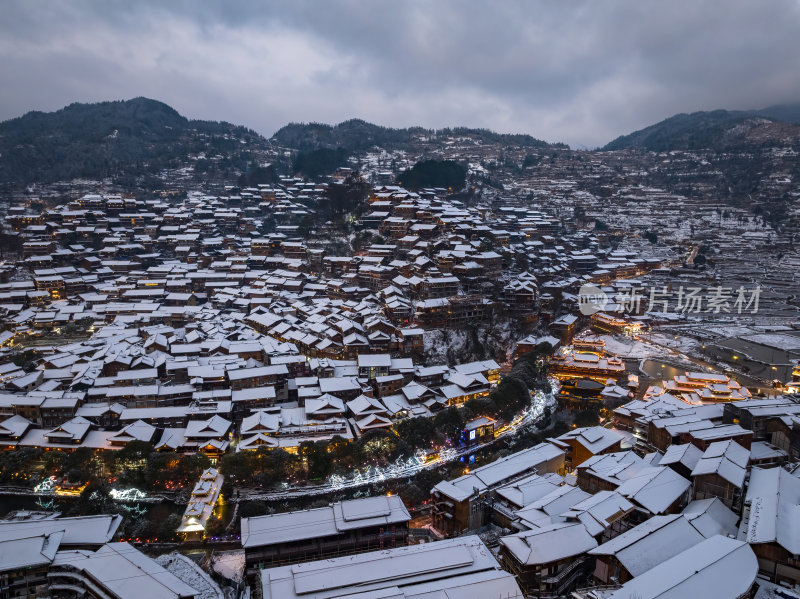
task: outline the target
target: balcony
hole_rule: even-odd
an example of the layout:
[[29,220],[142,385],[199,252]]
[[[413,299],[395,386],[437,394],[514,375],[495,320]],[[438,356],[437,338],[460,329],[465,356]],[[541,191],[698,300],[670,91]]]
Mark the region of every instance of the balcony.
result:
[[543,583],[552,591],[560,593],[566,588],[577,580],[581,576],[586,576],[582,568],[585,563],[584,558],[579,558],[568,565],[555,575],[547,578],[543,579]]

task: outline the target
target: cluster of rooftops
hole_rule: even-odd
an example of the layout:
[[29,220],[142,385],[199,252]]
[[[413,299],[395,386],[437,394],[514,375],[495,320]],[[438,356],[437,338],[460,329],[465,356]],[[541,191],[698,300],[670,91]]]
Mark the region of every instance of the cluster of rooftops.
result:
[[[331,253],[325,246],[335,234],[322,225],[314,236],[301,229],[300,223],[315,210],[307,204],[325,204],[327,184],[310,185],[287,179],[278,185],[245,189],[227,188],[219,197],[192,192],[187,198],[138,200],[117,195],[86,195],[61,206],[34,213],[23,205],[9,208],[5,225],[21,237],[24,260],[1,268],[6,281],[0,284],[0,305],[17,328],[45,329],[86,318],[109,320],[118,312],[140,315],[208,303],[220,308],[234,307],[247,313],[260,306],[268,308],[279,298],[289,305],[294,300],[344,302],[351,311],[364,302],[398,328],[413,328],[416,321],[438,323],[442,315],[429,313],[448,298],[478,294],[489,304],[500,299],[526,314],[536,313],[539,294],[543,295],[545,312],[555,295],[585,278],[629,275],[658,266],[658,260],[639,258],[635,252],[603,250],[591,235],[553,237],[562,227],[560,221],[539,210],[511,206],[471,207],[447,196],[446,190],[424,190],[416,194],[396,186],[375,187],[360,225],[385,237],[384,243],[373,243],[356,252]],[[537,274],[507,267],[521,254]],[[9,278],[17,266],[26,266],[33,276]],[[270,234],[262,232],[265,219],[275,224]],[[52,302],[68,298],[66,305]],[[339,352],[348,346],[339,341]]]
[[[723,405],[692,406],[664,395],[647,401],[634,401],[618,409],[615,429],[596,427],[574,429],[543,444],[473,470],[459,478],[437,484],[432,491],[434,527],[451,537],[492,524],[501,530],[497,554],[504,567],[515,575],[526,592],[551,596],[573,591],[590,579],[612,597],[677,597],[691,589],[704,589],[703,597],[738,597],[752,590],[757,574],[774,583],[800,583],[796,568],[800,475],[796,467],[798,453],[786,436],[791,434],[784,428],[763,426],[772,419],[794,418],[799,398],[789,396],[765,400],[751,399],[724,404],[726,417],[745,422],[752,430],[723,423]],[[646,422],[658,430],[664,421],[705,422],[704,428],[688,427],[689,435],[672,435],[666,445],[650,446]],[[726,581],[721,588],[702,587],[718,576]],[[636,430],[627,430],[632,413],[636,416]],[[585,599],[596,596],[582,591],[575,595]],[[715,433],[692,435],[691,430]]]
[[[629,251],[601,250],[597,234],[555,235],[562,223],[537,208],[511,206],[466,206],[437,189],[413,193],[394,185],[373,188],[361,225],[385,238],[346,255],[332,255],[321,241],[336,234],[327,224],[311,235],[300,230],[314,203],[326,202],[326,186],[285,179],[280,185],[228,190],[219,197],[193,193],[178,202],[92,194],[37,215],[22,207],[9,209],[5,223],[23,238],[23,261],[0,267],[0,311],[8,329],[0,337],[0,447],[117,449],[136,439],[170,451],[224,453],[234,440],[239,451],[261,447],[295,449],[303,440],[351,439],[410,416],[424,416],[487,394],[499,377],[499,365],[491,360],[458,365],[419,366],[428,329],[479,322],[499,303],[531,321],[542,315],[569,331],[575,317],[558,318],[558,294],[575,292],[581,283],[637,275],[662,264]],[[758,570],[778,582],[798,583],[800,480],[791,464],[800,457],[800,410],[796,396],[757,400],[728,376],[688,372],[614,410],[614,428],[582,427],[434,486],[431,498],[434,528],[448,540],[260,569],[262,597],[317,597],[402,598],[517,596],[564,592],[590,577],[616,598],[739,597],[751,592]],[[196,591],[126,544],[112,543],[119,517],[63,519],[0,523],[0,555],[14,568],[44,568],[53,582],[67,573],[82,584],[105,585],[120,597],[146,591],[153,597],[193,597]],[[355,531],[406,528],[411,517],[398,497],[377,497],[334,504],[325,508],[242,520],[242,545],[247,553],[323,538],[345,538]],[[179,530],[185,534],[200,531],[219,498],[222,476],[212,468],[197,482]],[[81,328],[91,331],[91,339],[36,348],[37,366],[23,368],[1,357],[27,338]],[[620,358],[575,351],[557,356],[552,365],[566,372],[590,372],[614,378],[626,370]],[[489,523],[502,531],[495,548],[470,535]],[[535,272],[509,266],[521,255]],[[268,219],[275,225],[266,234],[258,224]]]
[[[581,428],[475,469],[454,480],[440,482],[432,490],[433,528],[442,540],[420,545],[391,544],[381,551],[353,548],[354,527],[359,528],[358,538],[389,538],[384,532],[407,524],[411,519],[397,496],[346,501],[324,508],[242,519],[242,542],[250,571],[259,575],[264,597],[344,597],[357,592],[370,597],[427,597],[441,589],[460,590],[474,581],[482,594],[466,596],[556,596],[572,593],[582,599],[597,597],[659,599],[699,596],[723,599],[744,596],[772,583],[796,584],[799,580],[793,565],[798,549],[796,513],[800,513],[800,477],[793,469],[789,454],[762,440],[757,451],[732,440],[711,442],[704,451],[694,443],[675,443],[665,452],[640,453],[632,448],[632,439],[624,430],[591,427]],[[325,554],[327,559],[291,565],[302,550],[307,559],[339,547],[357,555]]]
[[117,449],[134,440],[152,442],[156,448],[174,451],[221,453],[227,450],[232,439],[239,440],[238,449],[252,449],[263,446],[293,449],[305,440],[325,440],[337,435],[349,440],[375,428],[388,428],[399,418],[432,415],[442,409],[488,393],[499,377],[499,365],[491,360],[449,366],[418,366],[412,357],[396,358],[387,353],[359,354],[352,360],[309,357],[299,352],[295,344],[265,335],[252,328],[248,318],[200,311],[196,320],[183,326],[114,323],[100,329],[88,340],[40,350],[39,367],[27,373],[9,361],[2,366],[5,391],[0,397],[0,444],[8,448],[31,446],[54,449]]
[[[0,573],[3,577],[3,589],[11,596],[48,596],[52,593],[74,593],[123,599],[150,597],[157,599],[200,599],[200,591],[128,543],[113,540],[122,521],[122,516],[108,515],[58,518],[56,514],[22,513],[13,519],[0,521]],[[202,575],[198,567],[195,577]]]

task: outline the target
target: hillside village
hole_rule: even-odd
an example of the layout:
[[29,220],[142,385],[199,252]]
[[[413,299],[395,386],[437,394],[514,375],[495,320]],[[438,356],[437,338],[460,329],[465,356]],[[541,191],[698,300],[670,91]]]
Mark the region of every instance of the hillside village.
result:
[[[397,144],[361,148],[322,177],[286,172],[267,183],[223,182],[205,175],[211,156],[181,156],[181,165],[161,171],[158,188],[124,187],[112,178],[13,186],[2,207],[2,261],[0,265],[0,492],[32,500],[24,509],[0,509],[0,556],[0,591],[32,598],[45,589],[128,598],[146,592],[153,597],[375,598],[484,597],[668,598],[676,597],[795,597],[800,586],[796,517],[800,509],[800,333],[798,307],[796,149],[792,144],[736,150],[585,151],[466,132],[421,132]],[[431,160],[463,165],[464,180],[454,187],[404,187],[400,180],[414,165]],[[261,157],[282,168],[302,151],[272,140]],[[768,172],[745,194],[740,163],[753,154]]]

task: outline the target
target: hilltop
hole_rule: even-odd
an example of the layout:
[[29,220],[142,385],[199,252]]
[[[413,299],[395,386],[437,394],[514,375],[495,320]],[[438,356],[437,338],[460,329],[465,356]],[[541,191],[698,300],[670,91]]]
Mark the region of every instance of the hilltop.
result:
[[223,122],[188,120],[165,103],[140,97],[129,100],[88,104],[74,103],[51,113],[32,111],[20,117],[0,123],[0,180],[20,183],[47,182],[77,178],[103,179],[107,177],[133,179],[181,166],[189,155],[213,156],[225,167],[245,169],[249,159],[249,150],[269,146],[264,138],[250,129]]
[[762,146],[783,145],[800,141],[800,104],[774,106],[761,110],[739,111],[717,110],[678,114],[642,129],[617,138],[605,146],[602,150],[639,149],[653,151],[691,150],[708,149],[721,151],[750,146]]
[[377,125],[358,119],[353,119],[334,125],[315,123],[291,123],[283,127],[275,133],[272,139],[283,146],[300,150],[311,150],[321,148],[345,148],[352,151],[362,151],[374,146],[396,149],[400,149],[421,139],[442,138],[452,136],[470,137],[485,143],[502,143],[516,146],[537,148],[554,147],[567,147],[563,144],[551,144],[526,134],[500,134],[489,130],[460,127],[434,130],[420,127],[400,128],[390,128]]

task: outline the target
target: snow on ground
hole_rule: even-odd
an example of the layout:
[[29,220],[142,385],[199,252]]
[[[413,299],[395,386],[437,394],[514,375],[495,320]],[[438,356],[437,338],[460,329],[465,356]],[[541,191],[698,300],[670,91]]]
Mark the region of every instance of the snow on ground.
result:
[[668,332],[663,333],[657,332],[651,332],[646,335],[653,343],[665,346],[680,353],[689,354],[696,353],[701,345],[700,342],[681,333],[675,335]]
[[467,336],[465,332],[452,330],[438,329],[426,330],[423,338],[424,346],[424,355],[428,364],[447,364],[448,350],[451,349],[457,352],[463,350],[467,342]]
[[758,578],[757,581],[759,588],[755,595],[754,599],[800,599],[800,590],[796,587],[792,590]]
[[639,359],[651,357],[669,355],[670,351],[663,347],[641,340],[633,339],[623,335],[599,335],[596,337],[605,341],[605,349],[610,353],[623,358],[630,358]]
[[496,359],[501,362],[509,361],[516,341],[524,336],[508,320],[500,319],[498,321],[467,329],[426,329],[423,340],[425,363],[429,365],[447,364],[452,365],[483,359]]
[[724,338],[731,337],[738,337],[758,332],[756,329],[750,327],[733,325],[729,325],[725,326],[711,326],[703,327],[703,330],[709,334]]
[[212,569],[218,574],[226,578],[235,582],[240,583],[244,581],[245,563],[245,554],[244,550],[235,550],[237,551],[215,552],[212,561]]
[[196,599],[226,599],[218,585],[196,564],[191,559],[181,554],[173,552],[159,556],[155,561],[186,584],[198,591]]

